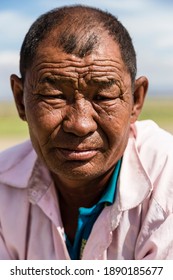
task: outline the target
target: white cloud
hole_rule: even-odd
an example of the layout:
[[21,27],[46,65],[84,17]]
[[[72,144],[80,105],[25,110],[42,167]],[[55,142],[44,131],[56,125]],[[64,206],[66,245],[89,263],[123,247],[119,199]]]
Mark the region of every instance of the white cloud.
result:
[[[5,65],[16,66],[16,62],[18,65],[19,58],[19,54],[17,52],[7,51],[3,51],[5,52],[0,52],[0,56],[1,66],[3,67]],[[1,68],[0,70],[1,72]]]
[[6,48],[11,49],[15,48],[19,48],[23,39],[24,36],[33,20],[32,18],[28,16],[28,17],[16,12],[10,11],[6,10],[8,11],[1,11],[0,14],[0,35],[2,39],[1,40],[0,48],[1,50]]
[[156,89],[160,91],[167,90],[172,91],[172,95],[173,93],[173,81],[172,77],[173,67],[173,56],[170,60],[170,57],[165,55],[159,56],[153,55],[155,54],[151,52],[147,52],[142,55],[142,54],[138,56],[138,76],[142,75],[146,76],[149,80],[149,91],[151,94],[153,90]]
[[[146,6],[146,2],[142,0],[130,0],[132,1],[127,0],[115,1],[109,0],[99,1],[94,1],[94,2],[91,0],[89,2],[91,3],[95,3],[98,5],[96,6],[101,6],[101,5],[105,7],[109,10],[112,8],[119,10],[121,10],[131,12],[131,11],[134,12],[140,9],[142,9]],[[85,2],[87,1],[82,1]],[[87,2],[88,4],[88,0]]]
[[14,73],[18,75],[19,71],[18,68],[19,70],[18,64],[19,66],[19,56],[17,52],[11,52],[5,51],[7,52],[0,52],[0,92],[0,99],[9,98],[7,99],[12,98],[12,95],[10,85],[10,75]]
[[171,56],[173,56],[173,36],[168,36],[168,34],[163,34],[163,36],[158,38],[157,37],[157,41],[156,43],[158,47],[158,48],[168,50],[166,49],[170,49],[172,51]]
[[89,6],[93,6],[99,8],[105,9],[111,12],[115,12],[115,14],[121,10],[122,11],[128,11],[128,12],[132,11],[134,12],[139,10],[145,8],[146,4],[146,0],[129,0],[114,1],[112,0],[87,0],[53,0],[49,1],[45,0],[37,0],[37,5],[40,5],[40,8],[48,10],[53,8],[67,5],[71,5],[80,4]]

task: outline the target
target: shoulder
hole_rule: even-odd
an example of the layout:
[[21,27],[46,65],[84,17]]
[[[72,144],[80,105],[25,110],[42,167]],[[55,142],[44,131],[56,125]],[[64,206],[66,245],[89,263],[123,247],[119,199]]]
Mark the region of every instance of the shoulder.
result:
[[[11,186],[16,186],[16,188],[18,183],[21,187],[23,183],[27,181],[28,177],[30,176],[37,157],[35,152],[30,141],[27,141],[23,143],[12,147],[8,149],[1,152],[0,155],[0,184],[3,184]],[[26,182],[24,185],[25,186]]]
[[161,128],[153,121],[149,120],[144,120],[146,121],[137,121],[132,127],[133,132],[135,137],[135,141],[138,149],[140,151],[144,149],[145,150],[146,149],[160,154],[163,153],[172,153],[173,149],[173,135],[170,133]]
[[[27,153],[31,151],[32,147],[31,143],[28,139],[28,141],[20,143],[20,144],[13,146],[7,149],[0,152],[0,169],[1,167],[5,169],[6,169],[6,166],[10,164],[10,165],[13,164],[14,161],[15,163],[18,158],[23,158]],[[5,159],[5,163],[4,161]]]
[[171,182],[173,178],[172,172],[173,166],[173,137],[170,133],[160,128],[155,122],[148,120],[146,121],[139,121],[135,123],[132,129],[133,131],[133,136],[138,156],[142,165],[151,179],[152,179],[152,182],[157,180],[162,173],[168,176],[169,173],[169,180],[171,176]]

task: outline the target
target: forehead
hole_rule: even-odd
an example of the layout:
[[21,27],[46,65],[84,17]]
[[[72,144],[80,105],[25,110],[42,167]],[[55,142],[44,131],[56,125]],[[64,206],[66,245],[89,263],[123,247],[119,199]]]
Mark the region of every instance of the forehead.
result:
[[55,40],[54,36],[50,37],[45,40],[39,45],[37,53],[32,66],[31,72],[33,71],[37,77],[36,79],[40,79],[40,76],[44,76],[44,75],[49,73],[57,75],[59,74],[65,76],[79,79],[78,78],[82,76],[90,73],[92,75],[87,75],[87,77],[101,77],[106,76],[111,79],[112,79],[114,75],[122,76],[122,73],[127,72],[127,70],[122,59],[120,50],[118,45],[108,34],[104,33],[100,37],[96,47],[92,51],[90,54],[85,56],[81,58],[76,55],[72,54],[67,54],[62,48],[55,46]]

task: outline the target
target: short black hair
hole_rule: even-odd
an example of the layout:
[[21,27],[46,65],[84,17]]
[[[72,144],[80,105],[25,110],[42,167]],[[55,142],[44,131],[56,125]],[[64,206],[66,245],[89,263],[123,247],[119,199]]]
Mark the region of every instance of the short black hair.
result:
[[103,32],[105,29],[119,46],[122,58],[131,76],[132,82],[135,80],[137,68],[136,63],[136,55],[132,40],[127,30],[115,16],[105,11],[96,8],[80,5],[75,5],[73,6],[66,6],[54,9],[40,16],[31,26],[24,39],[20,53],[20,71],[22,79],[24,80],[26,71],[32,64],[37,51],[38,47],[43,40],[48,37],[51,31],[59,28],[60,34],[57,39],[57,46],[62,47],[65,52],[77,55],[77,56],[82,57],[92,52],[93,48],[97,45],[99,30]]

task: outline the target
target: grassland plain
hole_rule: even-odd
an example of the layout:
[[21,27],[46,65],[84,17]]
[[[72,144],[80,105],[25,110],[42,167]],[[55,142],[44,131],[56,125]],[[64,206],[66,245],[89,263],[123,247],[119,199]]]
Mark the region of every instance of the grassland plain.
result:
[[[1,100],[0,105],[0,150],[2,150],[25,140],[29,137],[28,131],[27,124],[19,119],[15,106],[13,102],[2,102]],[[150,119],[154,120],[157,124],[169,132],[173,134],[173,98],[148,98],[145,103],[142,114],[139,119]]]

